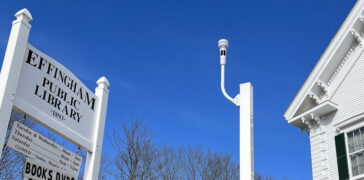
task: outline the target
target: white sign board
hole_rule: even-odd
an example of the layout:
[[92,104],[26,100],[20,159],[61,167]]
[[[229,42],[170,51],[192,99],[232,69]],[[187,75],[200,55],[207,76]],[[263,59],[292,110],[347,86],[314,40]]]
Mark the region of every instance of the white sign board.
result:
[[[95,124],[95,112],[98,99],[75,75],[62,65],[53,59],[28,44],[24,58],[24,63],[21,71],[19,83],[16,93],[14,105],[15,107],[29,115],[34,119],[39,121],[49,127],[52,127],[65,137],[70,136],[70,132],[78,135],[89,142],[92,142],[92,135]],[[54,128],[53,124],[58,124],[58,128]],[[49,121],[53,119],[53,123]],[[67,130],[69,131],[63,131],[63,129]]]
[[82,163],[82,158],[76,154],[71,152],[63,147],[43,136],[22,124],[16,121],[13,126],[7,143],[7,146],[27,156],[37,160],[47,165],[52,168],[59,169],[73,175],[78,176],[79,171]]
[[[4,57],[3,64],[1,68],[0,85],[0,158],[4,147],[10,116],[13,108],[19,111],[40,124],[86,150],[87,154],[85,165],[84,179],[89,180],[97,180],[101,156],[108,98],[110,84],[106,78],[102,77],[96,81],[97,87],[94,94],[70,71],[61,64],[33,47],[28,43],[28,39],[31,26],[29,23],[33,18],[29,11],[24,8],[15,14],[16,20],[13,21],[8,43]],[[20,148],[22,144],[13,144]]]
[[23,180],[77,180],[77,176],[71,175],[59,170],[46,165],[38,161],[28,158],[27,158],[24,165],[23,174]]

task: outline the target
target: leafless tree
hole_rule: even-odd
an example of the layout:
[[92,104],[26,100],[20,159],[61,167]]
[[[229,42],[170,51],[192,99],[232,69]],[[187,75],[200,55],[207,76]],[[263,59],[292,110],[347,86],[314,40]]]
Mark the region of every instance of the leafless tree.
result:
[[218,180],[230,180],[239,179],[239,168],[238,163],[232,160],[232,156],[228,154],[222,153],[212,153],[211,151],[202,149],[202,146],[199,146],[195,148],[188,148],[184,150],[185,153],[183,163],[184,161],[184,166],[185,178],[189,180],[197,180],[195,179],[207,180],[211,179]]
[[255,176],[255,178],[253,179],[258,180],[279,180],[277,179],[284,180],[289,180],[289,179],[285,177],[281,178],[271,177],[273,176],[268,175],[264,176],[266,175],[261,175],[260,173],[256,173]]
[[181,161],[182,157],[182,153],[181,148],[177,149],[171,148],[166,146],[162,146],[159,151],[158,175],[160,179],[167,180],[183,179],[183,174],[181,166],[182,165]]
[[107,178],[110,174],[110,169],[109,171],[111,160],[110,162],[109,155],[107,154],[103,154],[101,158],[100,164],[99,173],[98,179],[101,180],[106,180]]
[[211,179],[222,180],[239,179],[239,168],[238,163],[234,162],[231,155],[223,153],[213,153],[209,151],[207,151],[203,157],[201,164],[204,171],[201,172],[201,179]]
[[[114,130],[112,134],[111,143],[116,154],[114,158],[110,158],[110,165],[103,172],[109,173],[100,176],[100,180],[111,174],[115,179],[142,180],[215,180],[235,180],[239,179],[239,165],[238,161],[234,159],[232,155],[228,153],[214,152],[210,150],[203,148],[202,145],[195,147],[189,147],[181,146],[177,148],[169,147],[165,145],[156,145],[153,141],[153,137],[148,127],[144,125],[141,121],[131,120],[128,124],[124,123],[121,127],[122,130]],[[277,179],[270,176],[263,176],[256,173],[255,180],[270,180]]]
[[139,121],[135,120],[131,120],[129,127],[125,122],[122,126],[123,133],[118,130],[113,130],[111,143],[115,151],[116,155],[113,163],[115,167],[114,169],[113,176],[118,179],[127,179],[131,180],[148,179],[157,179],[157,164],[158,154],[156,149],[152,142],[153,137],[146,127]]
[[192,149],[193,148],[188,148],[180,147],[183,149],[181,150],[183,153],[182,160],[181,160],[183,164],[185,174],[185,178],[188,180],[194,180],[198,179],[199,175],[199,171],[204,171],[203,170],[201,170],[201,166],[203,155],[202,147],[199,146],[199,147]]
[[257,180],[273,180],[272,177],[268,176],[265,177],[261,175],[257,174],[256,174],[254,179]]

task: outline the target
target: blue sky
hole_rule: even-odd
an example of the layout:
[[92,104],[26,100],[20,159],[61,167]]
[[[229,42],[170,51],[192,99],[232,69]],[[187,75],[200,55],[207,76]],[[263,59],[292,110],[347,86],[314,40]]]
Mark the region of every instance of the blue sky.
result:
[[[259,173],[294,179],[312,179],[309,139],[307,134],[288,124],[284,118],[283,114],[356,1],[352,0],[315,0],[295,1],[285,0],[267,1],[259,0],[237,1],[120,1],[114,0],[96,1],[72,0],[58,1],[21,1],[7,0],[0,3],[0,58],[2,62],[14,13],[25,7],[33,14],[33,19],[29,42],[37,48],[66,66],[92,90],[96,87],[95,81],[102,76],[106,76],[111,84],[105,136],[115,127],[120,127],[121,122],[129,120],[131,116],[144,119],[152,129],[157,143],[173,146],[183,144],[190,146],[202,145],[215,151],[230,152],[236,159],[239,155],[238,109],[224,98],[220,91],[220,72],[217,42],[220,38],[227,38],[230,42],[227,56],[226,79],[226,90],[233,96],[238,93],[240,83],[251,81],[254,87],[255,169]],[[105,138],[103,152],[113,154],[109,140]]]

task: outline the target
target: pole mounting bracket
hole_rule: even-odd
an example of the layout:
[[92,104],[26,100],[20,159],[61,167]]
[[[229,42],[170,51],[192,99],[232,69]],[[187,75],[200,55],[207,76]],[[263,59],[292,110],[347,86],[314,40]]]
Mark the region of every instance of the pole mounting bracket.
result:
[[234,97],[233,102],[237,107],[240,107],[240,94],[238,94]]

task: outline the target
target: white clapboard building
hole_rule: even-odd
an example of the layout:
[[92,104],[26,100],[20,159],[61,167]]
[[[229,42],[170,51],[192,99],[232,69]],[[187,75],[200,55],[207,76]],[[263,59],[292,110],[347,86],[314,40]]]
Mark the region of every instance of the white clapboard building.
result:
[[288,108],[284,115],[288,123],[302,130],[308,132],[310,140],[313,180],[319,180],[323,179],[338,180],[350,179],[351,180],[364,179],[364,0],[358,0],[356,4],[334,37],[309,76]]

